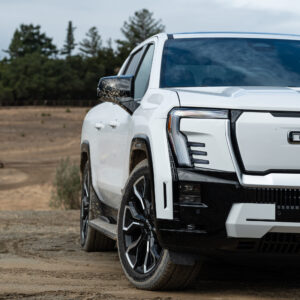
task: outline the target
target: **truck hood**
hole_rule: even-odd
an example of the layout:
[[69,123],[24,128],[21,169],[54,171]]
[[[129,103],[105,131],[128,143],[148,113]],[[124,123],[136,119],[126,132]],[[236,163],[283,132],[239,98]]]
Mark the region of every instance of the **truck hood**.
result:
[[181,107],[197,107],[220,108],[232,109],[251,110],[276,111],[300,111],[300,88],[270,87],[198,87],[196,88],[175,88],[171,90],[178,92]]

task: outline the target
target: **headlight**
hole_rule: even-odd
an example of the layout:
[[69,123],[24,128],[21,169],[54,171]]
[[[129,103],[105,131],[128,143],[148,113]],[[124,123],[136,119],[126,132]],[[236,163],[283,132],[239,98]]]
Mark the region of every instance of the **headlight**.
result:
[[180,122],[181,118],[187,118],[210,119],[228,119],[228,111],[220,109],[194,109],[180,108],[176,108],[169,113],[167,125],[168,134],[172,148],[175,154],[177,161],[178,165],[182,167],[192,167],[191,156],[189,150],[187,146],[187,139],[185,135],[180,131]]

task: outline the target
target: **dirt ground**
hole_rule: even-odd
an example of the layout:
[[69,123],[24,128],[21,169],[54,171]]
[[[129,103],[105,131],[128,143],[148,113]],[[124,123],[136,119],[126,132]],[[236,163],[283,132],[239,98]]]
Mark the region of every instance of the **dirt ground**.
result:
[[0,169],[0,210],[42,210],[49,209],[49,202],[51,195],[51,187],[56,166],[60,159],[68,157],[75,161],[79,161],[80,147],[80,137],[82,122],[88,108],[60,108],[38,107],[12,107],[10,108],[0,108],[0,162],[4,163],[4,168]]
[[297,269],[271,269],[228,265],[218,262],[206,262],[199,277],[191,289],[183,292],[145,292],[133,288],[123,275],[116,251],[104,253],[85,253],[79,247],[79,212],[51,210],[48,205],[51,194],[51,186],[56,165],[60,158],[69,156],[79,162],[79,147],[81,124],[87,109],[83,108],[33,108],[0,108],[0,162],[4,162],[4,168],[0,168],[0,299],[153,299],[157,300],[186,299],[218,299],[300,299],[300,274]]
[[137,290],[131,286],[123,274],[116,251],[103,253],[86,253],[81,250],[79,244],[79,228],[78,223],[79,211],[30,211],[6,212],[2,211],[0,215],[0,299],[114,299],[146,299],[161,300],[182,299],[225,300],[238,299],[300,299],[300,276],[298,270],[292,271],[262,271],[247,267],[235,267],[210,262],[205,264],[201,275],[191,289],[183,292],[148,292]]

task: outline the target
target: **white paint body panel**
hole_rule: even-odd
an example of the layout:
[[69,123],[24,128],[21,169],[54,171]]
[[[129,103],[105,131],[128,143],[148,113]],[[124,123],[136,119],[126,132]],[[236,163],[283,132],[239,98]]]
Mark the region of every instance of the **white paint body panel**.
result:
[[296,174],[290,173],[292,174],[284,173],[271,173],[269,174],[260,176],[256,175],[249,175],[241,174],[240,177],[240,181],[244,186],[251,187],[262,187],[283,188],[299,188],[300,176],[300,174]]
[[300,223],[284,222],[275,222],[275,204],[258,204],[242,203],[238,203],[233,205],[230,212],[226,222],[226,228],[228,237],[241,238],[261,238],[269,232],[277,232],[296,233],[300,233]]
[[[189,142],[205,143],[205,147],[197,149],[198,150],[207,152],[207,156],[193,155],[193,158],[203,160],[208,160],[210,164],[195,164],[195,167],[215,170],[219,170],[229,172],[235,172],[227,144],[226,135],[226,125],[229,120],[219,119],[188,119],[182,118],[180,125],[180,130],[184,133]],[[192,150],[194,149],[192,146]]]
[[300,118],[274,117],[271,113],[251,112],[244,112],[239,118],[236,123],[236,133],[238,145],[242,160],[245,167],[246,171],[259,172],[264,172],[270,170],[300,170],[300,144],[290,144],[288,141],[288,131],[300,131]]

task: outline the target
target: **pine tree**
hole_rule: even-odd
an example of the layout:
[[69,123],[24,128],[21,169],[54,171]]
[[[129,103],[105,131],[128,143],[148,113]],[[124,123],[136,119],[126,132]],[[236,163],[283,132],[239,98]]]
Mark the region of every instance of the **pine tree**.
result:
[[67,34],[66,38],[65,43],[61,52],[61,54],[69,56],[71,56],[72,52],[75,48],[77,44],[75,43],[74,32],[76,28],[72,26],[72,21],[69,21],[67,30]]
[[85,55],[91,57],[96,57],[101,48],[102,43],[101,36],[100,36],[96,27],[91,27],[87,33],[86,34],[86,39],[85,37],[81,43],[80,41],[80,46],[79,50]]
[[133,17],[130,17],[129,20],[124,22],[123,28],[121,28],[121,33],[125,36],[125,40],[117,40],[119,54],[123,59],[127,57],[131,50],[140,43],[146,39],[152,36],[165,30],[165,26],[161,24],[161,20],[155,20],[153,17],[153,13],[145,9],[135,12]]
[[4,51],[9,54],[12,59],[25,56],[27,54],[38,53],[45,56],[52,56],[57,54],[57,50],[56,46],[52,43],[52,39],[46,36],[46,34],[40,32],[40,25],[35,26],[32,24],[27,25],[22,23],[19,28],[15,30],[13,37],[9,46],[8,50]]

